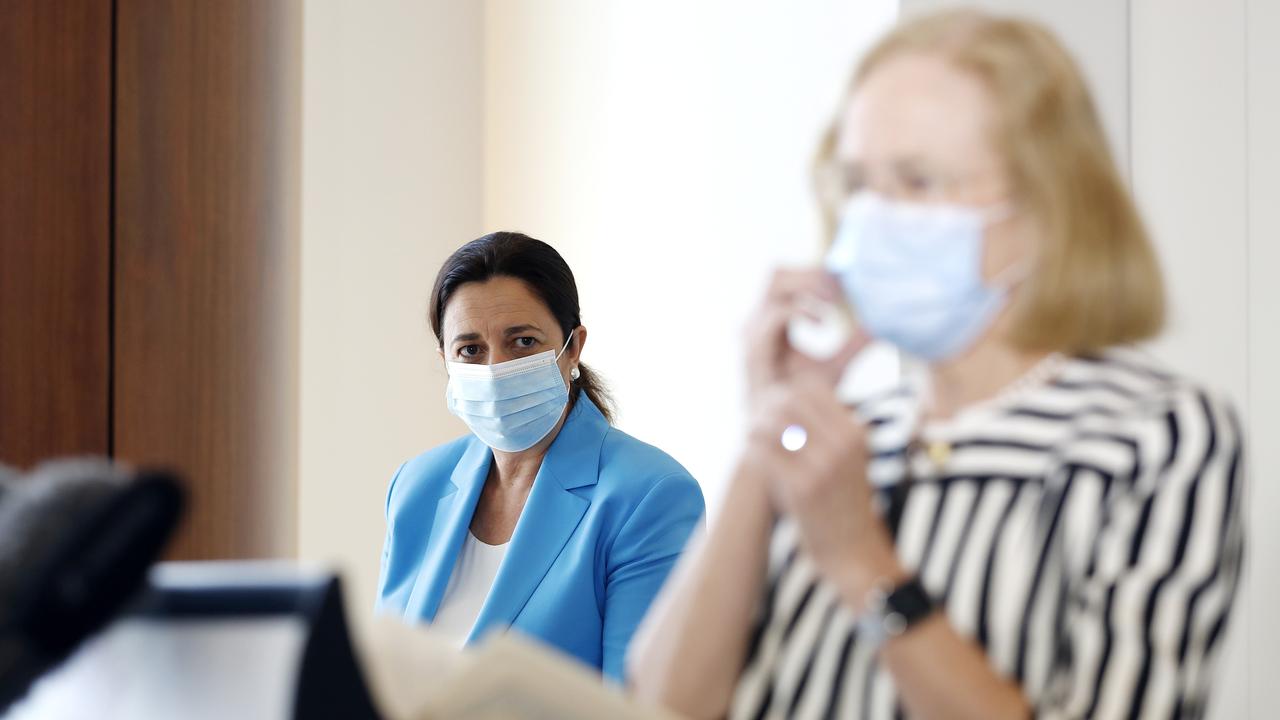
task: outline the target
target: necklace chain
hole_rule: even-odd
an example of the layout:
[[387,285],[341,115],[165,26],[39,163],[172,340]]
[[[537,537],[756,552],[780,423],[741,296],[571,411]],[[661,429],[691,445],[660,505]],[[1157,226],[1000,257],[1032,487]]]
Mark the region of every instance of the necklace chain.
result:
[[[1065,359],[1061,353],[1054,352],[1048,355],[1022,374],[1004,386],[992,397],[974,404],[960,411],[966,414],[976,409],[1000,405],[1047,381],[1059,371]],[[952,454],[953,446],[949,440],[924,440],[922,430],[918,430],[911,445],[919,449],[922,445],[926,456],[936,472],[947,464]],[[907,461],[909,469],[912,453],[908,453]]]

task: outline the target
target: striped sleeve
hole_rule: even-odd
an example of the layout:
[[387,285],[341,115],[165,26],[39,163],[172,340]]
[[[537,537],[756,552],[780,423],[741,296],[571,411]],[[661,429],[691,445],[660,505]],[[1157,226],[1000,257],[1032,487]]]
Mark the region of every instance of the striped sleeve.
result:
[[[1190,386],[1175,389],[1158,407],[1101,432],[1086,434],[1071,454],[1077,459],[1119,447],[1132,454],[1132,473],[1114,473],[1090,492],[1066,488],[1065,514],[1090,527],[1063,530],[1063,550],[1067,560],[1064,609],[1058,624],[1057,650],[1045,691],[1036,706],[1039,718],[1163,718],[1202,717],[1213,668],[1237,586],[1243,553],[1242,486],[1244,475],[1241,431],[1230,405]],[[1077,499],[1091,508],[1072,508]]]

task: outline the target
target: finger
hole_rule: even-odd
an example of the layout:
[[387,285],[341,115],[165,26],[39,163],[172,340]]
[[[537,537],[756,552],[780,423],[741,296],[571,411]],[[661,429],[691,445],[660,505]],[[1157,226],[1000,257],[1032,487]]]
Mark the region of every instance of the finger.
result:
[[[749,367],[749,376],[754,379],[771,381],[780,378],[784,373],[788,356],[794,351],[789,334],[792,322],[800,315],[805,315],[816,321],[821,319],[811,302],[806,302],[796,296],[767,303],[752,317],[748,326],[744,329]],[[805,361],[808,366],[829,375],[815,360],[806,356]]]
[[801,294],[794,295],[793,301],[796,308],[796,314],[801,315],[817,323],[823,322],[835,306],[832,301],[825,300],[813,294]]
[[772,382],[780,377],[782,360],[788,347],[786,339],[786,326],[790,315],[787,307],[770,306],[761,310],[755,317],[745,335],[748,378],[753,384]]
[[789,384],[784,411],[785,415],[805,427],[811,442],[820,448],[834,448],[842,451],[850,442],[865,443],[865,431],[853,412],[839,401],[831,388],[815,378],[802,377]]
[[815,465],[817,469],[853,454],[866,453],[866,430],[851,411],[839,402],[830,388],[810,377],[803,377],[769,386],[761,392],[751,419],[752,439],[763,447],[786,451],[780,446],[783,433],[790,425],[798,425],[806,431],[806,442],[801,451],[794,454],[803,456],[802,462]]
[[[759,311],[750,318],[748,327],[744,329],[749,342],[770,344],[779,350],[787,346],[781,343],[785,340],[786,326],[793,318],[805,317],[814,322],[822,322],[825,306],[837,303],[842,298],[843,292],[837,280],[830,273],[818,268],[788,269],[775,269]],[[782,314],[771,312],[775,308],[781,308]]]
[[[785,481],[806,483],[835,458],[844,454],[851,435],[848,414],[827,390],[825,395],[805,381],[775,383],[764,386],[756,396],[749,419],[748,441],[760,456],[769,458],[772,471],[786,473]],[[805,429],[806,443],[795,451],[784,448],[782,441],[784,433],[793,424]]]
[[840,350],[829,360],[828,364],[842,370],[846,367],[872,343],[873,339],[862,326],[858,326],[853,329],[851,335]]
[[766,295],[766,300],[771,302],[790,299],[802,296],[814,297],[829,302],[835,302],[842,299],[842,290],[837,279],[822,268],[782,268],[774,271]]
[[871,340],[870,336],[859,330],[855,330],[831,356],[819,359],[811,356],[807,356],[814,366],[814,375],[822,380],[822,385],[826,387],[829,391],[833,391],[858,355],[870,344]]
[[766,303],[750,320],[747,330],[748,336],[753,338],[781,336],[785,337],[786,326],[793,317],[804,312],[803,307],[793,298]]
[[[823,419],[822,414],[813,406],[813,402],[799,394],[793,385],[781,384],[769,388],[762,396],[757,412],[752,419],[752,439],[762,447],[777,452],[784,453],[783,458],[788,458],[792,465],[809,463],[828,454],[826,446],[838,442],[838,436],[828,430],[829,421]],[[783,443],[784,437],[793,426],[799,426],[805,433],[803,445],[799,448],[786,448]]]
[[847,432],[847,426],[851,423],[860,425],[855,411],[840,400],[831,388],[816,382],[810,382],[803,393],[806,410],[818,422],[825,428],[830,428],[834,431],[842,433]]
[[783,383],[765,384],[754,398],[750,409],[749,422],[749,431],[753,437],[778,440],[782,431],[788,426],[797,423],[790,409],[788,397],[790,391]]
[[[782,474],[777,480],[787,482],[805,482],[817,471],[810,465],[827,456],[827,451],[821,448],[813,449],[820,438],[817,434],[809,435],[809,426],[814,424],[811,420],[807,421],[804,416],[796,412],[794,399],[789,393],[773,391],[765,394],[759,411],[753,418],[749,440],[760,457],[768,458],[770,471]],[[797,425],[805,429],[807,435],[805,443],[799,448],[789,448],[783,445],[784,435],[790,427]]]
[[811,466],[812,458],[807,444],[798,451],[787,450],[781,443],[781,431],[761,427],[752,434],[750,441],[752,445],[753,455],[761,465],[770,482],[782,486],[807,483],[816,476],[816,470]]
[[[778,325],[769,325],[765,330],[769,332],[785,331],[791,322],[803,317],[813,323],[821,323],[827,315],[826,307],[818,300],[810,296],[797,296],[781,297],[767,301],[760,309],[757,316],[762,316],[768,312],[776,310],[781,311]],[[748,330],[755,330],[759,325],[758,319],[753,318],[752,326]]]

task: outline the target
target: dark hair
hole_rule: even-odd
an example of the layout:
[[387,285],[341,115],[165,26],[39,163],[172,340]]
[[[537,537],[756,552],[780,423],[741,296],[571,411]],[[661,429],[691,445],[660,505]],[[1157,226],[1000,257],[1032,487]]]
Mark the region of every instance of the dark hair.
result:
[[[436,278],[431,296],[428,314],[431,328],[440,345],[444,347],[442,321],[444,312],[453,293],[465,283],[483,282],[497,276],[507,276],[522,281],[540,298],[559,324],[566,340],[581,323],[578,292],[572,271],[559,253],[548,244],[520,233],[510,232],[496,232],[481,237],[462,246],[445,261]],[[579,378],[570,384],[570,402],[574,404],[584,391],[611,424],[614,420],[615,404],[602,379],[584,364],[579,364]]]

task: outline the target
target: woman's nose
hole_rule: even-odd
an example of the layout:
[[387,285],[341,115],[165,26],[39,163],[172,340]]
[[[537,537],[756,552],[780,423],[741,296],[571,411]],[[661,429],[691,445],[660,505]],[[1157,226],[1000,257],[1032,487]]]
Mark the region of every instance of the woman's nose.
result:
[[513,355],[507,351],[503,350],[496,350],[490,353],[489,362],[490,365],[494,365],[514,359],[515,359]]

